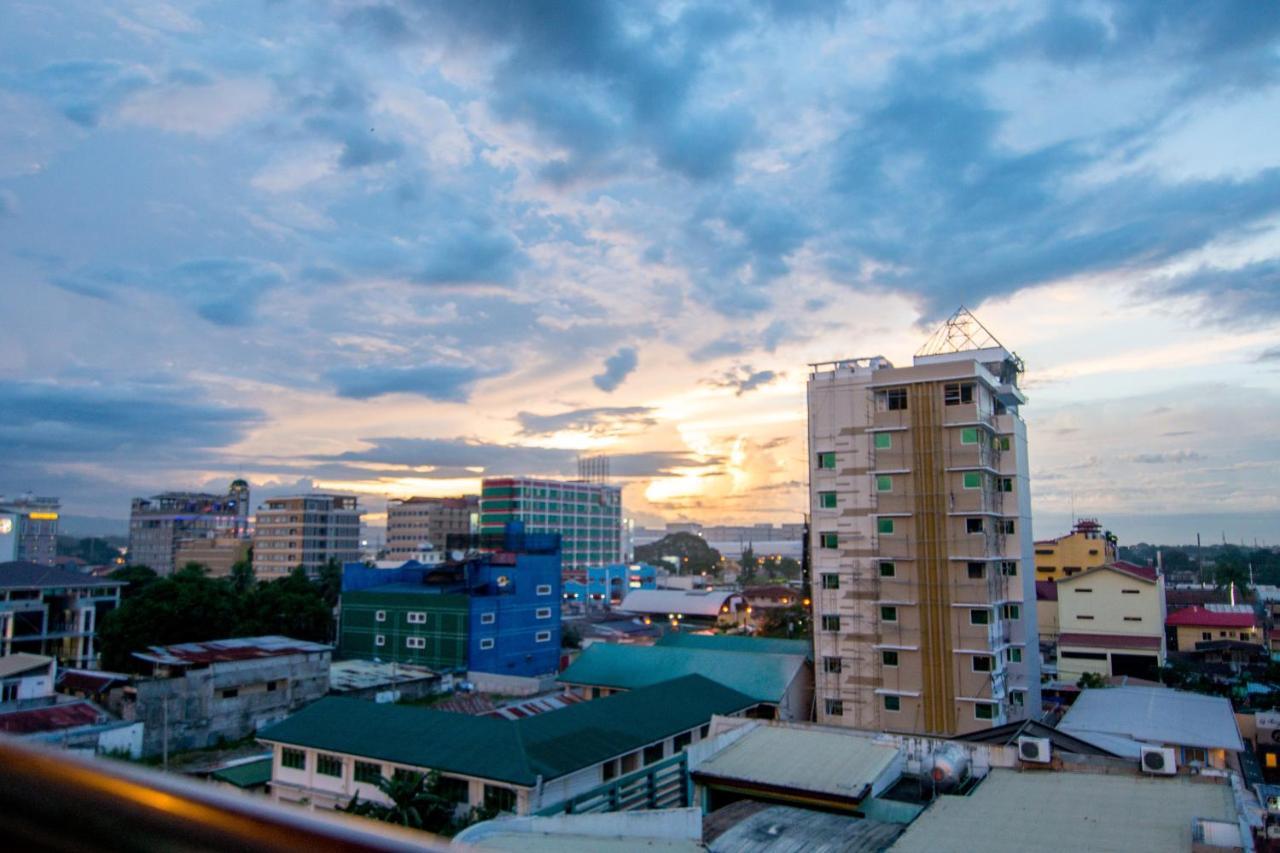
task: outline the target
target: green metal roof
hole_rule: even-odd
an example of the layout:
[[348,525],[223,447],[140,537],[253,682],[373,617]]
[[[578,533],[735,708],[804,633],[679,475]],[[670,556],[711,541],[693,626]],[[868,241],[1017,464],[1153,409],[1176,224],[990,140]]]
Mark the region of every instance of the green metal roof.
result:
[[272,770],[272,756],[267,756],[260,759],[217,770],[211,774],[212,778],[243,788],[257,787],[266,785],[270,781]]
[[805,658],[798,655],[754,654],[679,646],[645,646],[596,643],[587,648],[559,677],[559,681],[569,684],[597,686],[631,690],[656,684],[690,674],[704,674],[723,685],[761,702],[777,704],[781,702],[788,688],[805,664]]
[[313,748],[527,786],[535,785],[539,774],[547,781],[704,724],[714,715],[742,711],[758,701],[700,675],[691,676],[517,720],[472,716],[407,705],[384,704],[328,696],[258,734],[260,740]]
[[720,634],[704,634],[685,632],[668,632],[657,641],[658,646],[676,646],[738,652],[801,655],[813,660],[813,643],[808,640],[777,638],[765,638],[742,635]]

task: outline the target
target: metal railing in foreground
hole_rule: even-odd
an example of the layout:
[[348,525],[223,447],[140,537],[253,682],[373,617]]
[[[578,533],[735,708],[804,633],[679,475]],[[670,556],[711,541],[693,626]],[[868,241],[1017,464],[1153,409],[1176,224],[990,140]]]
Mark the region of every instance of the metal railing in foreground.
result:
[[0,736],[0,847],[7,850],[252,851],[420,851],[448,851],[448,840],[430,834],[346,816],[316,813],[217,788],[205,783],[105,759],[93,759]]

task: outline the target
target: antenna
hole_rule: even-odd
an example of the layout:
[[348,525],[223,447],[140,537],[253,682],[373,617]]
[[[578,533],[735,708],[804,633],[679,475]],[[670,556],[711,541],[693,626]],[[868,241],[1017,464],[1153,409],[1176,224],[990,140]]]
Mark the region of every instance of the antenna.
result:
[[603,454],[592,456],[579,456],[577,460],[579,480],[592,483],[608,484],[610,477],[610,461],[608,455]]

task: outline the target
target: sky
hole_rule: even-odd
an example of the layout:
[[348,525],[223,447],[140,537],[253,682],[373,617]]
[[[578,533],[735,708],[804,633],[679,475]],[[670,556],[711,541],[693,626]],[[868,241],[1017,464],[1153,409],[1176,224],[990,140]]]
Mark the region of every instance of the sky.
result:
[[259,498],[317,488],[360,492],[376,518],[387,497],[473,492],[483,474],[575,475],[578,455],[606,453],[636,522],[794,522],[807,508],[804,390],[808,362],[878,354],[904,365],[937,324],[963,304],[1025,362],[1035,535],[1062,534],[1073,516],[1098,516],[1125,541],[1280,540],[1280,11],[1267,2],[1101,2],[477,2],[5,2],[0,13],[0,493],[58,494],[68,514],[123,519],[130,498],[170,489],[214,489],[244,475]]

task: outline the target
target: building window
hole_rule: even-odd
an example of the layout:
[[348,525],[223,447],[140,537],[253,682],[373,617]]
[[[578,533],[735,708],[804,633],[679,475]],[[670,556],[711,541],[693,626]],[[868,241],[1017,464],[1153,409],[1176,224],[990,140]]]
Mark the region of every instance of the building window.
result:
[[406,647],[412,649],[425,649],[425,638],[419,637],[406,637]]
[[892,606],[882,606],[880,609],[880,617],[883,622],[897,622],[898,613],[896,607]]
[[976,534],[980,534],[984,532],[984,519],[980,517],[975,518],[966,518],[966,533],[971,535]]
[[967,569],[968,578],[972,580],[982,580],[985,576],[985,564],[981,562],[968,562]]
[[319,774],[334,777],[342,777],[343,759],[339,756],[323,753],[317,753],[317,765],[316,772]]
[[551,608],[537,608],[535,612],[535,619],[549,619],[552,614]]
[[356,761],[354,765],[354,781],[359,783],[378,784],[382,777],[381,768],[380,764],[362,761]]
[[1016,621],[1020,619],[1020,609],[1019,605],[1013,604],[1006,604],[1001,606],[1001,619]]
[[820,534],[820,547],[824,549],[838,549],[838,534],[831,532],[825,532]]
[[551,638],[551,632],[545,630],[543,631],[538,631],[535,635],[535,642],[549,642]]
[[1091,593],[1093,589],[1089,588],[1076,588],[1073,592],[1080,593]]
[[1007,436],[997,436],[993,437],[993,449],[1000,451],[1009,451],[1011,447],[1010,437],[1006,435]]
[[1017,576],[1017,561],[1005,561],[1001,563],[1001,570],[1003,575],[1008,576]]
[[662,742],[645,747],[643,751],[643,763],[647,766],[661,761],[664,756],[664,746]]
[[485,625],[494,624],[496,620],[496,613],[492,612],[485,612],[480,614],[480,624]]
[[819,452],[817,455],[818,468],[832,470],[836,469],[836,456],[835,452]]
[[1006,660],[1011,663],[1022,663],[1022,649],[1011,647],[1006,649]]
[[407,622],[411,624],[425,624],[427,620],[425,612],[409,612],[407,615]]
[[995,705],[988,703],[976,703],[974,707],[975,718],[981,720],[991,720],[995,718]]
[[833,491],[823,491],[819,493],[819,507],[825,509],[833,509],[837,507],[837,493]]
[[229,688],[221,691],[221,698],[226,699],[238,698],[238,688]]
[[908,407],[907,389],[903,388],[893,388],[876,392],[877,410],[882,411],[905,411]]
[[944,386],[944,404],[948,406],[973,403],[974,384],[970,383],[949,383]]
[[516,803],[516,794],[514,790],[504,787],[485,784],[484,789],[484,807],[487,811],[506,812],[514,811]]
[[1212,636],[1211,632],[1202,632],[1201,637],[1202,641],[1212,641]]
[[895,528],[895,520],[892,518],[877,518],[877,532],[882,535],[890,535],[894,534]]
[[1094,615],[1078,614],[1076,618],[1079,620],[1090,621],[1094,619]]
[[997,480],[997,491],[1007,493],[1011,493],[1013,490],[1013,479],[1009,477],[999,477]]
[[842,658],[829,656],[823,658],[824,671],[828,673],[840,673],[842,670]]
[[552,592],[552,586],[547,584],[537,585],[535,592],[537,596],[541,596],[550,595]]
[[887,432],[880,432],[874,434],[874,447],[878,450],[892,450],[893,442],[892,434]]
[[901,706],[900,697],[892,695],[886,695],[882,697],[883,701],[883,707],[885,711],[895,712],[900,710]]
[[837,632],[840,630],[840,615],[823,615],[822,620],[822,627],[824,631]]
[[1140,594],[1140,590],[1136,589],[1122,589],[1122,594],[1130,594],[1135,595]]
[[985,609],[970,609],[969,614],[970,618],[969,620],[971,625],[988,625],[990,621],[990,613]]
[[375,620],[378,622],[385,622],[387,614],[385,610],[378,610],[375,614]]
[[888,475],[878,475],[876,478],[877,492],[892,492],[893,482],[893,478]]
[[479,648],[482,650],[492,650],[496,644],[493,638],[484,638],[479,641]]
[[822,589],[840,589],[838,574],[825,573],[821,577],[821,583]]
[[882,665],[886,667],[897,667],[899,664],[899,653],[895,650],[882,650],[881,655]]
[[825,699],[825,707],[827,715],[836,716],[843,716],[843,705],[840,700],[830,699]]
[[386,639],[385,635],[380,634],[375,636],[375,647],[384,647],[386,643]]
[[1012,519],[999,519],[999,528],[1002,533],[1006,535],[1015,535],[1016,531],[1016,522]]
[[891,578],[896,576],[896,565],[894,562],[886,561],[881,561],[879,564],[879,573],[882,578]]
[[978,472],[965,472],[963,475],[963,488],[967,490],[973,490],[982,488],[982,475]]
[[991,657],[986,655],[974,655],[971,662],[972,671],[980,673],[984,673],[991,672],[993,665],[993,661]]
[[301,770],[305,770],[306,766],[306,754],[303,750],[286,747],[282,749],[281,763],[283,767],[291,769]]
[[677,754],[692,743],[692,731],[687,731],[676,735],[673,739],[673,752]]
[[978,443],[978,429],[976,428],[969,427],[961,429],[961,445],[973,445]]

